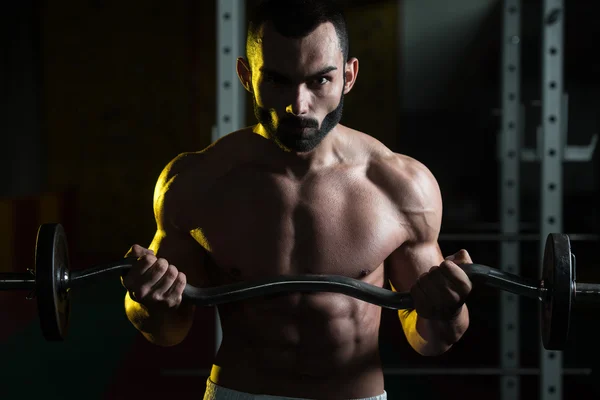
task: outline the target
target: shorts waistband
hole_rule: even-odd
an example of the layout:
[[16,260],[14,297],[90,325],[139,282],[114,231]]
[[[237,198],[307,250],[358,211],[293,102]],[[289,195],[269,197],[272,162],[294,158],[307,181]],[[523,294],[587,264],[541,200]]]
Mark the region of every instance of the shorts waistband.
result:
[[[220,386],[211,381],[210,378],[207,379],[205,395],[203,400],[312,400],[308,399],[291,397],[285,397],[269,395],[263,395],[251,394],[230,389]],[[387,400],[387,394],[384,390],[383,394],[377,396],[359,399],[347,399],[350,400]]]

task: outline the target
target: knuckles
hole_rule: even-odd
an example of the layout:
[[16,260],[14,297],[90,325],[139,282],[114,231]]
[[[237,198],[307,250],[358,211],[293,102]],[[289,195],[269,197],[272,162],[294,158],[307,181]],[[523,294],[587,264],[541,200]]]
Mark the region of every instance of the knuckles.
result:
[[154,303],[159,303],[163,300],[163,296],[161,293],[157,293],[156,290],[149,295],[149,300]]
[[440,268],[446,271],[450,271],[454,269],[456,265],[455,262],[447,260],[445,260],[440,264],[439,268]]
[[146,254],[141,256],[140,256],[137,264],[143,268],[146,268],[156,263],[157,259],[154,255],[150,254]]
[[166,304],[167,307],[170,308],[174,308],[178,306],[181,302],[181,296],[171,296],[171,297],[167,299]]
[[168,261],[162,258],[158,258],[153,265],[154,273],[161,276],[165,274],[169,267],[169,265]]
[[170,279],[175,280],[178,276],[178,272],[176,268],[172,265],[168,265],[168,266],[164,274],[165,277]]
[[178,272],[177,276],[175,279],[174,285],[180,285],[182,288],[183,291],[183,287],[184,289],[187,283],[187,279],[186,275],[182,272]]
[[464,271],[453,261],[445,260],[438,266],[434,266],[418,277],[417,282],[421,285],[439,290],[442,286],[447,288],[448,290],[457,292],[461,296],[466,295],[471,291],[472,283]]
[[130,249],[128,253],[127,252],[127,256],[134,256],[139,258],[145,255],[150,254],[154,254],[152,250],[144,248],[138,244],[134,244]]
[[[186,283],[186,275],[180,272],[164,258],[158,258],[152,253],[147,253],[139,258],[136,268],[142,274],[134,280],[129,278],[130,274],[123,278],[123,286],[129,291],[135,293],[135,301],[145,306],[160,309],[169,309],[178,307],[182,300],[182,293]],[[155,284],[162,280],[166,284],[170,282],[170,288],[167,289],[164,284],[160,285]],[[140,249],[132,249],[134,252]]]

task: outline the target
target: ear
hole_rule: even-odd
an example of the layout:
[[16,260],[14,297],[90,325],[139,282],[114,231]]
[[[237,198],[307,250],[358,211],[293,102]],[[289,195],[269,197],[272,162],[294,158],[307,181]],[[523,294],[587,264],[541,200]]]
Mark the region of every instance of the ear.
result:
[[238,57],[236,64],[236,69],[238,77],[243,86],[248,92],[252,93],[252,79],[250,66],[248,60],[242,57]]
[[349,93],[353,87],[356,81],[358,75],[359,67],[359,63],[357,58],[353,57],[347,61],[345,68],[345,75],[346,81],[344,89],[344,94]]

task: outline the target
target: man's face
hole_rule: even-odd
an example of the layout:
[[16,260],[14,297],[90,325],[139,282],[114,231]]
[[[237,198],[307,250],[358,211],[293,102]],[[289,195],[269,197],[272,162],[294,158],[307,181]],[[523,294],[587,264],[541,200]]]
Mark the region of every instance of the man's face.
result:
[[285,150],[296,152],[308,152],[316,148],[327,135],[339,122],[342,116],[345,79],[345,65],[334,26],[328,22],[318,27],[306,37],[297,39],[283,37],[272,29],[268,23],[263,29],[262,42],[256,45],[256,51],[251,56],[252,91],[253,95],[254,113],[259,123],[265,128],[267,135]]

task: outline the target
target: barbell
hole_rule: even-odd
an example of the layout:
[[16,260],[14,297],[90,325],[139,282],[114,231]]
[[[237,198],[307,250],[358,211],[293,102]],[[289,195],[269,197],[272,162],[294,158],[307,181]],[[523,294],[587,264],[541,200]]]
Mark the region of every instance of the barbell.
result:
[[[553,233],[547,236],[543,257],[541,281],[528,279],[480,264],[465,264],[459,265],[475,284],[481,284],[540,301],[540,331],[544,348],[548,350],[564,350],[568,337],[572,306],[575,302],[600,303],[600,284],[576,283],[575,255],[571,253],[570,241],[568,235]],[[35,252],[35,269],[30,273],[0,273],[0,290],[31,290],[36,298],[40,325],[44,338],[49,341],[63,341],[68,334],[70,311],[70,290],[83,286],[88,282],[111,273],[126,274],[136,260],[135,258],[125,258],[118,261],[81,270],[71,271],[66,235],[63,226],[57,222],[40,225],[37,234]],[[331,275],[298,275],[273,277],[254,282],[240,282],[217,287],[201,288],[186,285],[183,294],[183,301],[189,301],[199,306],[214,306],[272,294],[295,292],[331,292],[344,294],[389,309],[409,309],[415,307],[410,293],[399,293],[347,277]]]

